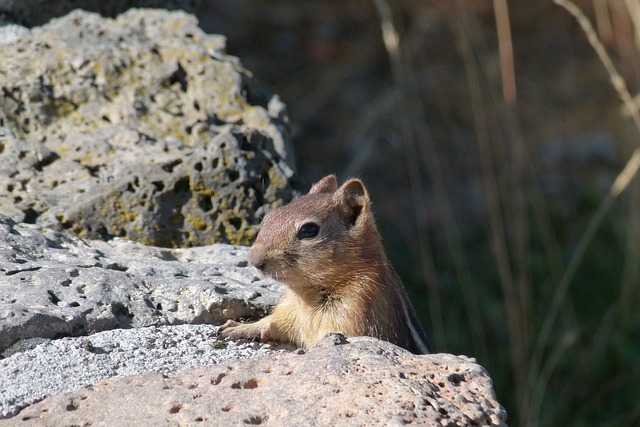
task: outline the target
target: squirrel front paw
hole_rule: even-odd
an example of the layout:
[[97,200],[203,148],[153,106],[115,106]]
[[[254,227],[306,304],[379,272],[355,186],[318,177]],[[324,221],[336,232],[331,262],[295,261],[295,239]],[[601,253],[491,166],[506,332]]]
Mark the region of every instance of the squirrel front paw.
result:
[[242,339],[259,340],[263,342],[269,340],[269,323],[266,317],[258,322],[243,324],[237,322],[233,320],[229,320],[222,325],[218,330],[218,337],[226,339]]

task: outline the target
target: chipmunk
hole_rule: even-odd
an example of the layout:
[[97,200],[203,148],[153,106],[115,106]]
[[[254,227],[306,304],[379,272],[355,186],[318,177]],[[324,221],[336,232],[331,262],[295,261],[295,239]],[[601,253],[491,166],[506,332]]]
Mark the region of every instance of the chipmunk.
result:
[[248,253],[249,262],[261,272],[286,285],[287,289],[271,314],[253,323],[241,324],[230,319],[219,329],[219,337],[235,339],[240,338],[283,341],[306,348],[314,347],[327,333],[338,332],[348,336],[370,336],[391,342],[416,354],[425,354],[431,351],[430,344],[399,278],[386,257],[379,233],[375,225],[368,193],[363,183],[357,179],[349,179],[338,189],[336,177],[330,174],[314,185],[307,194],[284,206],[276,208],[265,217],[255,242]]

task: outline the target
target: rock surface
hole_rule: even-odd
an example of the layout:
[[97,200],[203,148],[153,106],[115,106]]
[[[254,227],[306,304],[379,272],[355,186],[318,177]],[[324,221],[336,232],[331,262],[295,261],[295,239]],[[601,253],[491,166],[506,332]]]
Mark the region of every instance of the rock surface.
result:
[[[7,217],[0,217],[0,340],[5,348],[21,338],[0,359],[0,416],[7,425],[163,425],[192,424],[199,420],[221,425],[270,421],[276,424],[380,424],[412,422],[431,425],[501,425],[506,415],[494,397],[490,379],[482,368],[469,359],[445,355],[415,356],[391,344],[368,338],[349,339],[353,344],[337,345],[344,341],[336,337],[327,338],[320,347],[303,354],[259,343],[236,343],[216,341],[215,326],[171,324],[209,322],[217,325],[226,319],[261,315],[278,300],[282,287],[275,282],[256,278],[244,258],[247,249],[225,245],[174,250],[150,247],[127,241],[87,241],[50,230],[37,230],[34,225],[17,224]],[[33,337],[85,336],[43,341],[33,349]],[[134,327],[129,329],[91,333],[100,330]],[[206,365],[206,370],[180,371]],[[116,378],[133,374],[144,374],[138,377]]]
[[264,315],[269,308],[277,303],[283,286],[271,280],[258,278],[246,260],[247,248],[221,244],[204,247],[173,250],[146,246],[130,241],[87,241],[50,230],[40,231],[29,225],[19,225],[0,214],[0,353],[20,339],[37,337],[50,338],[79,335],[111,329],[189,323],[205,323],[218,324],[230,318],[248,318]]
[[79,10],[31,31],[14,25],[0,28],[0,73],[3,83],[3,95],[0,99],[0,211],[15,219],[70,232],[83,237],[105,239],[120,236],[151,245],[171,247],[204,245],[216,242],[248,244],[256,232],[261,216],[275,205],[288,201],[295,195],[291,159],[287,157],[288,127],[285,107],[278,97],[261,92],[236,58],[224,54],[225,37],[203,33],[194,17],[182,12],[133,9],[112,20]]
[[483,369],[468,358],[442,354],[416,356],[391,344],[371,338],[353,338],[349,344],[335,337],[327,337],[320,347],[304,352],[290,352],[225,363],[212,367],[168,375],[154,373],[106,381],[68,393],[48,398],[23,410],[19,415],[6,421],[6,425],[34,426],[73,425],[192,425],[204,422],[208,425],[274,424],[279,425],[400,425],[411,423],[434,426],[505,425],[506,414],[495,398],[489,377]]
[[215,365],[226,361],[282,353],[287,346],[273,346],[269,344],[241,342],[218,342],[216,336],[217,327],[209,325],[180,325],[106,331],[80,338],[66,338],[42,342],[31,350],[20,351],[0,361],[0,419],[16,415],[21,409],[46,397],[75,390],[86,385],[98,384],[102,380],[150,372],[175,373],[194,368]]

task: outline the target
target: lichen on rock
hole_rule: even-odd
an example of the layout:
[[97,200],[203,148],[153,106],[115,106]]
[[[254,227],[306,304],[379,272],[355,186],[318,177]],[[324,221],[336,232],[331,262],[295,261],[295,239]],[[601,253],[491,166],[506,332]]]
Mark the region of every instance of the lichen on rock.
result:
[[287,155],[288,127],[285,107],[278,97],[261,91],[237,59],[224,53],[225,37],[203,33],[194,17],[182,12],[133,9],[112,20],[95,14],[79,10],[32,30],[24,30],[20,37],[0,37],[1,71],[4,94],[0,101],[0,211],[15,219],[67,231],[89,238],[124,237],[150,245],[176,247],[223,243],[250,244],[262,216],[272,207],[289,201],[295,195],[292,159]]

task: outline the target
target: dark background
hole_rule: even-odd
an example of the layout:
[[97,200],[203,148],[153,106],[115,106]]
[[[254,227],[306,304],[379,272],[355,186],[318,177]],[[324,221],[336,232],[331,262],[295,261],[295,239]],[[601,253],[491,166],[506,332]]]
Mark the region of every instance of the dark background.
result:
[[[640,220],[638,183],[634,180],[598,221],[592,219],[607,200],[607,192],[639,143],[639,130],[625,111],[607,73],[577,22],[566,10],[546,0],[402,0],[391,2],[368,0],[120,1],[0,1],[5,19],[33,27],[78,7],[112,17],[132,6],[182,9],[197,15],[203,30],[228,36],[228,52],[238,57],[263,85],[280,96],[288,106],[298,173],[307,186],[327,174],[336,173],[341,181],[353,175],[364,179],[369,189],[390,257],[403,278],[438,350],[475,357],[492,375],[498,398],[508,410],[510,425],[632,426],[640,424],[640,319],[636,313],[640,301],[639,282]],[[625,0],[580,0],[578,5],[588,16],[634,97],[638,79],[639,30]],[[399,34],[399,48],[390,54],[382,40],[385,21]],[[577,260],[575,274],[568,266]],[[507,88],[515,80],[515,94]],[[508,16],[499,12],[507,4]]]

